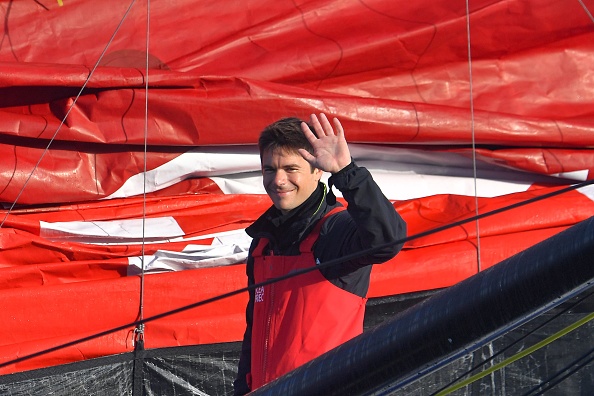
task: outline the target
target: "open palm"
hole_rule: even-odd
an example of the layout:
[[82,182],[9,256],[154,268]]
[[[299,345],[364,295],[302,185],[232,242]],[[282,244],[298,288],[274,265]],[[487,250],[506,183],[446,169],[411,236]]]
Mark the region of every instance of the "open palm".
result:
[[344,134],[342,126],[337,118],[333,118],[334,128],[327,118],[325,114],[321,113],[319,119],[314,113],[310,118],[316,134],[311,131],[305,122],[301,124],[303,132],[306,137],[312,145],[314,150],[313,155],[303,149],[298,150],[303,158],[314,167],[330,173],[336,173],[348,165],[351,161],[350,152]]

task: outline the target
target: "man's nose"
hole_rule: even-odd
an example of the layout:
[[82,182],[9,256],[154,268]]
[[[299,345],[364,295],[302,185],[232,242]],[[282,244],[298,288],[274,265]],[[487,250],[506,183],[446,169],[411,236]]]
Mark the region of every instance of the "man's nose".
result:
[[287,180],[286,173],[282,171],[277,171],[275,175],[275,184],[281,186],[286,184]]

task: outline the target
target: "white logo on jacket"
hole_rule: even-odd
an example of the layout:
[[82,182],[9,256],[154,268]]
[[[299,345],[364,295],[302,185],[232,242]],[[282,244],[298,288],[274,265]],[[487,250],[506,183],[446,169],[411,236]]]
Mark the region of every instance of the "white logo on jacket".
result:
[[255,302],[263,302],[264,298],[264,287],[262,286],[255,289]]

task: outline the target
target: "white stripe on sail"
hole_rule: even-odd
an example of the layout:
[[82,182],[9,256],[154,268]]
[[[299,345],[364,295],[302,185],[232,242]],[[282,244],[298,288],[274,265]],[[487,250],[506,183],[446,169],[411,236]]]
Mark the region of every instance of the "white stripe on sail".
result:
[[171,238],[183,236],[184,232],[173,217],[166,217],[153,218],[139,219],[129,219],[105,221],[85,221],[51,222],[40,221],[40,236],[50,240],[55,240],[74,242],[101,243],[101,241],[112,242],[119,240],[132,241],[138,241],[143,239],[166,238]]

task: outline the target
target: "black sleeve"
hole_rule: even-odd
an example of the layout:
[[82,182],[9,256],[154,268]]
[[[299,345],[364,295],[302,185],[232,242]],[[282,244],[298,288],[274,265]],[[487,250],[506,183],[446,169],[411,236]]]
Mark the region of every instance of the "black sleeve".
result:
[[341,266],[342,275],[372,264],[382,263],[391,259],[399,252],[403,244],[396,242],[406,237],[406,224],[389,200],[385,197],[367,169],[356,166],[354,162],[332,176],[329,181],[330,186],[335,185],[341,192],[347,203],[348,214],[344,212],[332,216],[324,225],[316,251],[320,253],[322,261],[339,258],[361,251],[373,249],[370,253],[362,257],[345,262]]
[[[253,317],[254,297],[254,290],[249,290],[249,300],[246,309],[246,330],[244,334],[239,362],[238,365],[238,373],[233,385],[234,385],[234,396],[244,395],[250,392],[250,389],[247,380],[247,374],[251,372],[251,341]],[[246,270],[248,281],[248,286],[254,285],[253,268],[253,260],[251,256],[251,249],[247,261]]]

